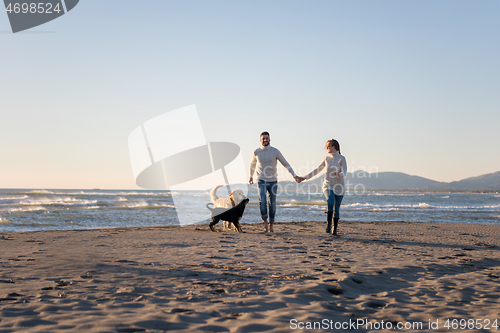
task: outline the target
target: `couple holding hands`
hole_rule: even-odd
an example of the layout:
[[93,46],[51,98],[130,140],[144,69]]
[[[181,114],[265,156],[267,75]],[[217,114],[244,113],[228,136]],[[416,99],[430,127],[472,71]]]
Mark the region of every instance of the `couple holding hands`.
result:
[[[329,234],[338,235],[339,210],[345,191],[344,178],[347,174],[347,165],[345,157],[340,154],[340,146],[337,140],[328,140],[325,147],[329,154],[316,169],[303,177],[297,176],[289,164],[278,149],[270,146],[270,136],[268,132],[261,132],[260,137],[261,147],[254,150],[250,167],[250,174],[249,185],[253,184],[253,175],[256,171],[258,182],[257,181],[261,216],[265,226],[265,232],[274,232],[273,226],[276,210],[277,178],[277,161],[279,161],[290,173],[298,183],[313,177],[326,168],[326,172],[325,179],[323,183],[323,191],[327,204],[327,225],[326,232]],[[267,210],[269,204],[269,215]]]

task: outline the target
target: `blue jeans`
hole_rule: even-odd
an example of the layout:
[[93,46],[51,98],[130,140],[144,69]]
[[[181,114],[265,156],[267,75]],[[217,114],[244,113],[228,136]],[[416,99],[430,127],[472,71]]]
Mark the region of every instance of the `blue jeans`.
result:
[[[263,180],[258,179],[258,189],[260,208],[261,215],[263,220],[267,219],[269,217],[269,222],[274,223],[276,208],[277,181],[270,182]],[[267,211],[267,206],[269,203],[269,216]],[[269,193],[268,200],[266,200],[266,196],[267,192]]]
[[334,211],[334,216],[335,218],[339,218],[339,210],[343,198],[344,197],[340,195],[336,195],[332,190],[325,190],[324,193],[327,203],[328,211]]

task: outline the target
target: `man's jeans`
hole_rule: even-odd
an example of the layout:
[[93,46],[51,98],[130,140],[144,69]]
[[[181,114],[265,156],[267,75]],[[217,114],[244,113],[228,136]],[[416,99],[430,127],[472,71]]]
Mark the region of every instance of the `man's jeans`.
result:
[[[263,220],[268,219],[270,223],[274,223],[275,218],[276,206],[277,181],[270,182],[263,180],[258,179],[258,189],[260,208],[261,215]],[[269,192],[268,201],[266,199],[266,193]],[[268,216],[267,207],[269,203],[269,214]]]

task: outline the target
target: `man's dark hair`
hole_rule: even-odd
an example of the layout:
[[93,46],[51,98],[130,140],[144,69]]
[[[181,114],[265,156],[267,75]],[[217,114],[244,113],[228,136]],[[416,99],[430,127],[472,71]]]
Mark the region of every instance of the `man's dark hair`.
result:
[[270,137],[270,136],[269,132],[265,131],[261,133],[260,136],[260,137],[264,135],[266,135]]

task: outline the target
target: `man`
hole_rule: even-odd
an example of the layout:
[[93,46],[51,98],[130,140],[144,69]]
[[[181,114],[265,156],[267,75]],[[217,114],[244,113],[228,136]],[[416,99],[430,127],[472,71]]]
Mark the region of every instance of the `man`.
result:
[[[258,190],[260,205],[260,211],[265,227],[265,232],[274,232],[273,225],[275,217],[276,207],[277,181],[277,161],[279,161],[291,174],[298,183],[298,177],[289,164],[278,149],[270,146],[270,136],[268,132],[261,132],[260,137],[261,147],[256,149],[253,153],[250,168],[250,173],[249,184],[253,185],[253,175],[256,170],[258,182]],[[269,193],[269,214],[268,216],[267,207],[266,193]]]

